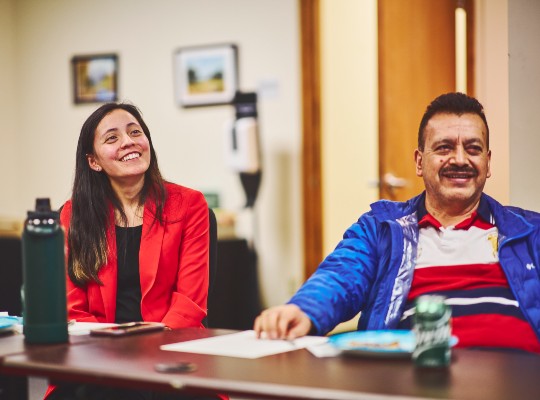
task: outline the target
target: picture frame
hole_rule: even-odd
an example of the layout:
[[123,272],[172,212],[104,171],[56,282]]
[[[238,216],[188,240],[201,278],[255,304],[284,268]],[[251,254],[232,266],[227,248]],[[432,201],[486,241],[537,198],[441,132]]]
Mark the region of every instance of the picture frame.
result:
[[74,104],[88,103],[101,103],[118,100],[118,56],[115,54],[98,54],[94,55],[84,55],[74,56],[71,61],[72,67]]
[[178,104],[185,107],[211,106],[232,103],[238,87],[238,47],[233,44],[220,44],[218,45],[196,46],[181,48],[174,53],[174,72],[175,80],[174,84],[175,98]]

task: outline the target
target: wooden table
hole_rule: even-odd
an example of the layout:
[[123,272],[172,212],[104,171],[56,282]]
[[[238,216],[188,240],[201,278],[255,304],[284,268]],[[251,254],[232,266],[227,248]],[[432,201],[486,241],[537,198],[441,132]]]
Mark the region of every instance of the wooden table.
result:
[[[120,338],[102,338],[75,345],[52,346],[48,349],[26,348],[23,353],[4,357],[2,373],[39,376],[55,379],[120,386],[165,390],[184,390],[202,393],[212,391],[225,392],[237,397],[259,398],[334,399],[451,399],[475,400],[540,399],[540,357],[526,354],[458,349],[453,351],[454,359],[448,371],[417,371],[409,360],[354,358],[347,357],[317,358],[304,349],[257,359],[248,359],[164,351],[159,350],[159,345],[229,333],[233,331],[185,329]],[[158,373],[153,368],[157,362],[190,361],[197,365],[197,370],[190,373]]]
[[30,344],[25,343],[24,339],[24,335],[17,333],[4,333],[0,335],[0,400],[28,400],[28,388],[26,376],[6,376],[2,368],[2,364],[5,357],[18,354],[33,353],[41,351],[49,352],[56,347],[63,347],[84,343],[95,339],[87,335],[79,336],[70,336],[70,340],[69,344],[56,344],[52,345]]

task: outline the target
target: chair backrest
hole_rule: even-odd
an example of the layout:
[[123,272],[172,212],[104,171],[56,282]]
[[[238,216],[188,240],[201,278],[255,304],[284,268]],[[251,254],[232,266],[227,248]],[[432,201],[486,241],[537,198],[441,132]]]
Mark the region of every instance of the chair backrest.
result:
[[217,222],[215,214],[211,208],[209,208],[209,272],[209,288],[208,292],[211,293],[214,287],[214,283],[216,275],[217,263]]
[[[209,277],[208,298],[212,292],[214,288],[216,274],[217,268],[217,249],[218,245],[217,240],[217,222],[215,214],[211,208],[209,208],[209,273]],[[208,313],[207,316],[203,319],[202,324],[206,327],[208,327]]]
[[11,315],[20,316],[22,312],[21,290],[22,282],[22,258],[21,241],[20,237],[16,237],[0,236],[0,311],[6,311]]

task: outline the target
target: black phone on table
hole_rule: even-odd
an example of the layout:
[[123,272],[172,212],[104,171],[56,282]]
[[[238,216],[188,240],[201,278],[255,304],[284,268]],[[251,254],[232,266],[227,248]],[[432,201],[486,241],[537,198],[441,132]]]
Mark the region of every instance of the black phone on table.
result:
[[163,323],[151,322],[146,322],[142,321],[140,322],[135,322],[125,323],[117,325],[110,327],[94,329],[90,330],[90,334],[96,336],[112,336],[116,337],[149,332],[164,330],[165,326]]

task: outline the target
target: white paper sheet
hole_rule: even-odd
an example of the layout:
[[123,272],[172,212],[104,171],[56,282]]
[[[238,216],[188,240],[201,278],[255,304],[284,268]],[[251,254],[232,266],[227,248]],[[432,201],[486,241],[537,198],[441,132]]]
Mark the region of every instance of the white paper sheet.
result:
[[[108,327],[118,325],[114,323],[102,323],[80,322],[74,322],[76,321],[68,323],[68,333],[71,335],[85,335],[89,334],[91,329],[95,329]],[[23,333],[23,324],[16,324],[13,328],[14,331],[18,333]],[[0,313],[0,316],[2,316],[2,313]]]
[[341,350],[332,345],[330,342],[324,343],[311,346],[311,345],[306,348],[310,353],[319,358],[333,357],[337,357],[341,354]]
[[170,351],[217,355],[252,359],[275,354],[287,352],[326,342],[328,339],[325,337],[307,336],[290,341],[284,340],[257,339],[254,330],[249,330],[231,334],[165,345],[161,346],[160,349]]
[[74,322],[69,324],[68,325],[68,333],[71,335],[86,335],[90,333],[90,330],[95,329],[104,328],[117,325],[114,323],[104,323],[82,322]]

